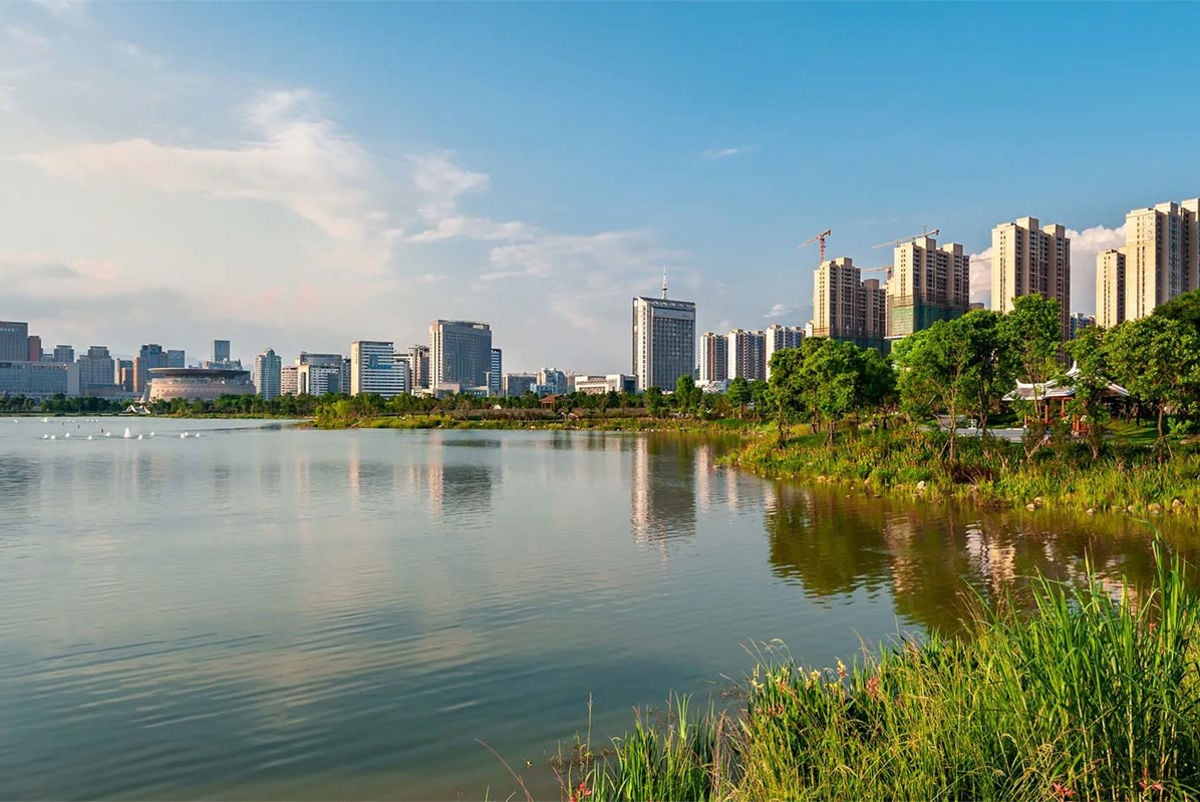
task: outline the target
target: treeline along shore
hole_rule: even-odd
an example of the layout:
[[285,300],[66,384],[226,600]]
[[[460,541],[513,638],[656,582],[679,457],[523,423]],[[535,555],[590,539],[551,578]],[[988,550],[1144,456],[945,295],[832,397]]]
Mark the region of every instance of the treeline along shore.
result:
[[[1157,308],[1153,315],[1108,329],[1085,328],[1070,342],[1061,341],[1059,303],[1036,295],[1019,298],[1008,315],[980,309],[899,340],[887,355],[846,342],[814,337],[772,356],[769,381],[732,380],[726,393],[704,393],[685,375],[669,393],[654,386],[643,393],[565,394],[541,399],[531,393],[515,398],[380,396],[228,396],[212,401],[173,400],[149,405],[151,413],[184,417],[250,417],[299,419],[317,428],[427,428],[660,430],[741,433],[745,441],[725,457],[728,464],[766,476],[848,484],[867,494],[900,493],[936,500],[954,498],[992,506],[1050,507],[1092,514],[1197,515],[1200,510],[1200,291],[1193,291]],[[122,405],[91,398],[2,399],[0,411],[9,413],[94,414],[121,412]]]

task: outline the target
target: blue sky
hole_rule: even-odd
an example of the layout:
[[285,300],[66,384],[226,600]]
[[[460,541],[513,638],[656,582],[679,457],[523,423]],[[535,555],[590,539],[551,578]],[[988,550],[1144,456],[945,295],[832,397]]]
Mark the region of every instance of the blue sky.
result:
[[829,253],[868,267],[890,262],[890,251],[869,246],[935,227],[976,255],[978,298],[985,296],[991,226],[1028,214],[1074,229],[1074,309],[1092,311],[1095,250],[1120,244],[1124,215],[1130,208],[1200,195],[1200,105],[1188,88],[1200,7],[1188,4],[421,4],[87,3],[0,4],[0,217],[11,224],[0,229],[0,317],[29,320],[48,342],[105,343],[124,354],[151,340],[202,356],[210,339],[227,335],[246,358],[269,344],[289,358],[300,349],[345,351],[355,337],[421,342],[435,316],[490,321],[510,371],[552,366],[586,372],[627,370],[629,296],[654,292],[666,264],[675,296],[696,300],[703,330],[805,322],[810,315],[815,247],[796,253],[795,244],[830,227]]

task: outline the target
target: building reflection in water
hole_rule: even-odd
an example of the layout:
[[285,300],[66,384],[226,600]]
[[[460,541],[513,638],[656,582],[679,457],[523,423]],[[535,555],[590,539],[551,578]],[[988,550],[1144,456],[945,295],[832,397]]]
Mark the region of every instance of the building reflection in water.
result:
[[960,631],[978,596],[1001,603],[1029,604],[1034,576],[1077,582],[1085,579],[1085,559],[1089,559],[1104,588],[1115,595],[1122,591],[1122,577],[1128,576],[1134,593],[1152,580],[1154,569],[1150,540],[1134,521],[1118,520],[1107,522],[1107,532],[1081,529],[1077,520],[1025,515],[1018,511],[994,512],[913,504],[897,499],[876,499],[857,492],[848,497],[844,489],[824,486],[807,487],[776,482],[777,496],[766,503],[765,516],[769,560],[774,574],[803,587],[805,594],[829,604],[849,604],[854,593],[889,593],[897,615],[907,623],[949,632]]
[[633,538],[638,544],[664,543],[673,539],[696,536],[696,444],[683,437],[647,435],[635,438],[631,460],[631,525]]

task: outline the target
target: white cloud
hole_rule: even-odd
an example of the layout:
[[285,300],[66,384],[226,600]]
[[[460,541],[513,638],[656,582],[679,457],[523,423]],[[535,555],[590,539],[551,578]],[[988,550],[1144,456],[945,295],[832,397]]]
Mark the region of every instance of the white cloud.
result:
[[245,108],[244,119],[252,138],[236,146],[207,148],[162,143],[140,138],[112,142],[88,143],[26,154],[18,158],[57,177],[81,180],[105,180],[135,184],[171,193],[195,193],[216,199],[250,199],[282,205],[332,238],[366,250],[359,263],[377,271],[390,254],[390,241],[397,232],[385,226],[371,224],[388,216],[375,209],[367,186],[372,167],[369,155],[339,129],[334,121],[318,113],[313,95],[303,90],[269,92],[258,96]]
[[776,303],[762,316],[765,318],[779,318],[784,317],[794,312],[794,308],[786,306],[780,303]]
[[993,248],[989,247],[982,252],[970,255],[970,301],[982,303],[986,306],[990,303],[991,284],[990,284],[992,253]]
[[739,146],[711,149],[706,150],[701,154],[704,158],[712,160],[722,159],[754,152],[758,149],[756,145],[739,145]]

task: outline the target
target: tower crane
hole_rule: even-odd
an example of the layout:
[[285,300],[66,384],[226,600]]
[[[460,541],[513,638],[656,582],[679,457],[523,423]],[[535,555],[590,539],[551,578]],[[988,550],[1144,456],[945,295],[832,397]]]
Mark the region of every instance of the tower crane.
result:
[[885,281],[886,280],[891,278],[894,266],[892,264],[868,268],[860,268],[860,274],[865,274],[886,271]]
[[825,231],[810,238],[796,247],[798,251],[815,242],[819,242],[819,247],[820,263],[825,262],[825,251],[826,253],[825,239],[831,235],[831,230],[827,229]]
[[887,242],[876,244],[871,247],[875,248],[894,247],[922,237],[935,237],[940,233],[940,229],[926,230],[921,233],[907,237]]

